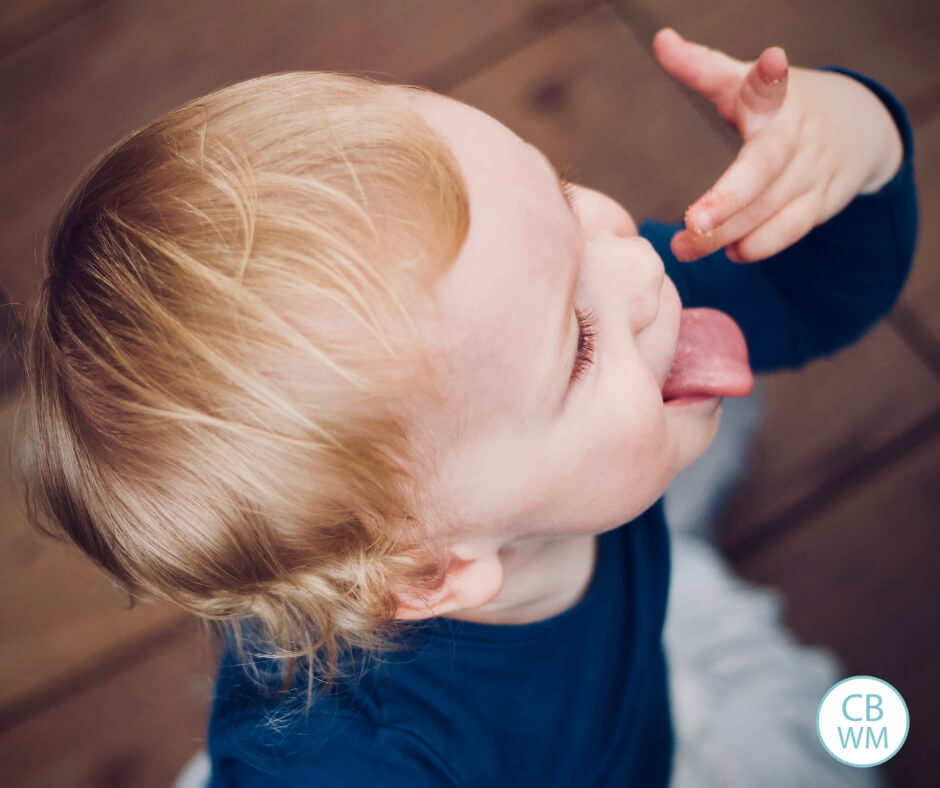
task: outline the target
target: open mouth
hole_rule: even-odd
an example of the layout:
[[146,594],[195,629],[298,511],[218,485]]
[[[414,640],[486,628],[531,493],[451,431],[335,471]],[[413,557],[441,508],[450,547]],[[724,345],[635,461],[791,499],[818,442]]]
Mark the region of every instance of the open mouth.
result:
[[671,407],[681,407],[709,401],[722,399],[722,397],[715,395],[691,395],[693,396],[676,397],[668,399],[664,399],[664,405]]

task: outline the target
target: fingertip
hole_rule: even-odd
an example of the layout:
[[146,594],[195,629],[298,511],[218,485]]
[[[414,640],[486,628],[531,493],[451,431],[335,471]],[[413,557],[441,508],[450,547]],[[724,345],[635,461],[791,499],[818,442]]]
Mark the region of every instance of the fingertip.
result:
[[681,38],[673,28],[669,27],[664,27],[657,32],[653,38],[652,45],[655,53],[660,56],[665,48],[667,48],[672,44],[679,42]]
[[686,211],[684,219],[687,230],[697,236],[704,237],[711,237],[718,224],[718,209],[712,202],[706,199],[692,206]]
[[682,232],[681,231],[673,235],[670,241],[670,249],[675,258],[681,262],[681,242],[679,238]]
[[788,59],[785,50],[777,45],[763,51],[756,64],[758,75],[763,83],[772,86],[779,84],[788,76]]
[[687,210],[684,217],[687,229],[695,235],[702,237],[709,237],[726,218],[728,210],[737,210],[739,203],[734,197],[722,191],[720,187],[712,187],[691,206]]
[[670,242],[670,248],[676,259],[680,262],[691,262],[696,258],[693,250],[688,242],[688,231],[684,230],[676,233],[672,238]]
[[781,64],[785,66],[788,62],[788,57],[784,48],[780,46],[775,45],[768,48],[769,56],[781,62]]
[[674,28],[666,26],[660,29],[654,36],[654,41],[672,37],[681,40],[681,37]]

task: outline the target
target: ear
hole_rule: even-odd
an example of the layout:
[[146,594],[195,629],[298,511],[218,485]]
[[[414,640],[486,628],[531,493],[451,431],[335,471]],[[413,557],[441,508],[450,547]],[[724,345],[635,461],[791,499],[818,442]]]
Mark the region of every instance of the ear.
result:
[[494,599],[502,588],[504,576],[502,563],[496,551],[492,550],[472,557],[462,558],[456,555],[451,556],[442,586],[431,593],[423,596],[413,592],[399,593],[399,606],[395,617],[400,620],[418,620],[443,615],[460,610],[478,608]]

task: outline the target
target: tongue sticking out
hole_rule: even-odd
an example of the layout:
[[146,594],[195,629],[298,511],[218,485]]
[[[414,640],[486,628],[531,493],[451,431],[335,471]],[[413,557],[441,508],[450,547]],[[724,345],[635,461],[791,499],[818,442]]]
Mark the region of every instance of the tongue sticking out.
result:
[[692,397],[743,397],[750,394],[755,383],[749,364],[747,348],[743,334],[732,318],[723,312],[710,308],[682,309],[677,350],[662,391],[663,401]]

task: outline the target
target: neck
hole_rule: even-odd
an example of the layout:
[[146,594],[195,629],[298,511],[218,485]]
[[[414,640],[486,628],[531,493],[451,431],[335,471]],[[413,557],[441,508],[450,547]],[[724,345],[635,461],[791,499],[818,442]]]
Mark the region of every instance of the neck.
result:
[[583,598],[593,578],[596,560],[597,538],[596,534],[582,534],[573,536],[545,536],[520,538],[507,543],[498,552],[504,568],[504,582],[499,594],[490,602],[478,608],[457,611],[446,616],[456,619],[489,624],[525,624],[549,618],[571,608]]

